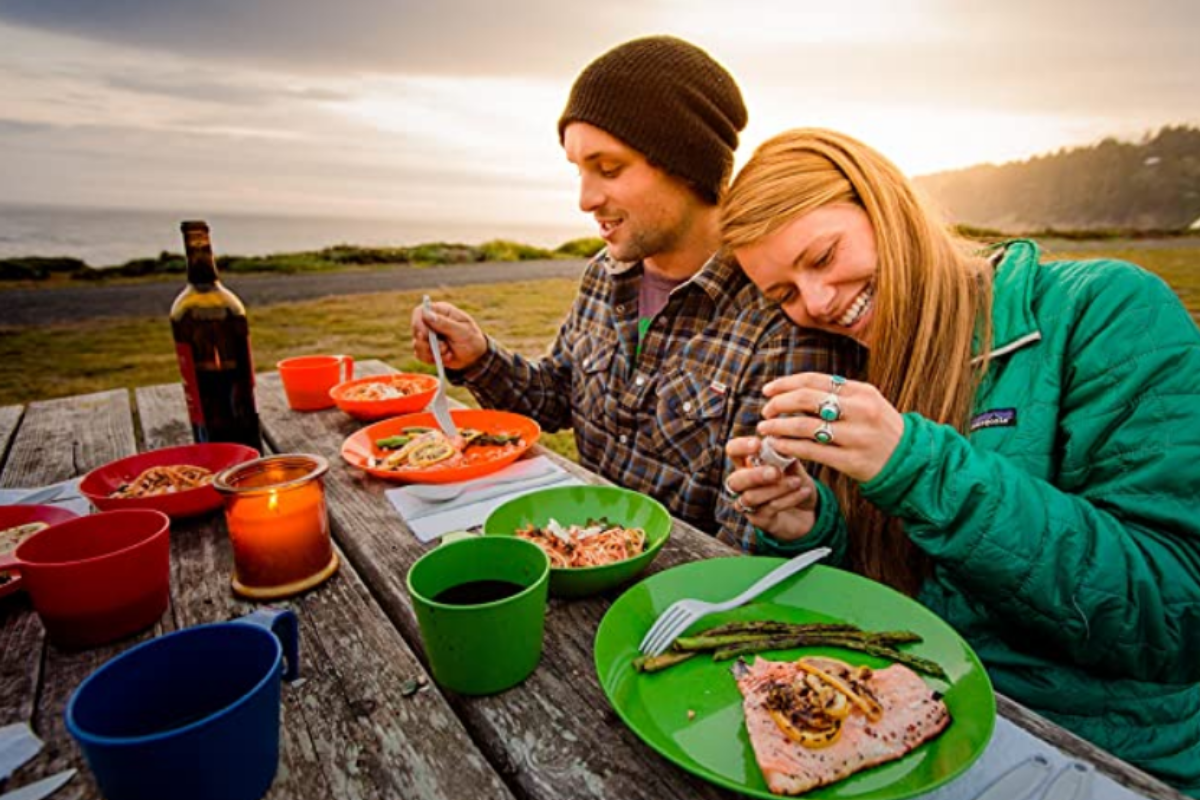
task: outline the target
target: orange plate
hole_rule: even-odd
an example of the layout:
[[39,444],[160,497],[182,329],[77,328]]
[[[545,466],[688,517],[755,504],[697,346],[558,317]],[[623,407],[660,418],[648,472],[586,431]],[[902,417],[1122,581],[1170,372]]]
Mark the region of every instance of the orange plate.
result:
[[[359,419],[370,420],[420,411],[430,402],[437,388],[437,377],[430,375],[411,373],[396,373],[392,374],[364,377],[343,382],[330,389],[330,395],[339,409]],[[345,397],[347,390],[369,383],[392,383],[398,379],[414,382],[420,387],[419,391],[403,397],[372,401],[352,400]]]
[[416,483],[452,483],[476,478],[492,473],[513,462],[531,448],[540,436],[540,428],[534,420],[514,413],[491,410],[451,410],[451,415],[458,427],[475,429],[491,434],[520,434],[521,443],[507,451],[499,447],[482,446],[470,448],[467,457],[473,459],[472,463],[451,465],[435,464],[423,469],[398,472],[380,469],[368,466],[370,457],[381,457],[390,452],[374,446],[376,440],[402,434],[404,428],[417,426],[437,427],[432,413],[414,414],[385,420],[363,428],[346,439],[341,450],[343,458],[349,463],[364,470],[370,474],[387,480]]

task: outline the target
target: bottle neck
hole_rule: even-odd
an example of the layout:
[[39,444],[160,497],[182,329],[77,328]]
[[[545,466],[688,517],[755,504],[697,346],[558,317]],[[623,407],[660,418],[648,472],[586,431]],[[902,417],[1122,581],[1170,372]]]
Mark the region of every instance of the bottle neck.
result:
[[207,230],[201,229],[185,229],[184,233],[187,265],[187,276],[189,284],[200,285],[210,285],[218,282],[218,274],[212,250],[211,243]]

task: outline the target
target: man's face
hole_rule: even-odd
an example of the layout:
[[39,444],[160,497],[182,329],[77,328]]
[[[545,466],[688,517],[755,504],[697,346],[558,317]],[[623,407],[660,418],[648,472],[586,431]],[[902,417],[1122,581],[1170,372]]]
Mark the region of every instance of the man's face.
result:
[[568,160],[577,167],[580,178],[579,208],[594,217],[611,256],[617,260],[630,262],[646,259],[675,250],[691,229],[699,211],[707,207],[683,181],[654,166],[640,153],[604,131],[588,123],[573,122],[564,131],[564,147]]

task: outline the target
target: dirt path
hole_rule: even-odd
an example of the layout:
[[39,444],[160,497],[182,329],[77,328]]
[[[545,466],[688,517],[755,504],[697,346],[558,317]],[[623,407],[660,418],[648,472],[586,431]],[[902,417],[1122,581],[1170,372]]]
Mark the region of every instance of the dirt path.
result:
[[[222,280],[249,306],[255,307],[335,296],[553,278],[578,278],[587,262],[582,260],[561,261],[491,262],[477,264],[421,268],[403,267],[381,270],[355,272],[228,276]],[[110,317],[165,316],[184,282],[180,280],[106,286],[72,286],[50,289],[17,289],[0,292],[0,325],[38,326]]]

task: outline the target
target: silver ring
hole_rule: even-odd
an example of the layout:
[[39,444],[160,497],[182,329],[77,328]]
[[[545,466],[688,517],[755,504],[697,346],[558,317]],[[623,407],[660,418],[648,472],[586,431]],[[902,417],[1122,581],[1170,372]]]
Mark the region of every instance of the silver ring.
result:
[[830,378],[832,385],[831,390],[831,394],[835,395],[839,394],[842,389],[845,385],[847,381],[843,376],[837,375],[831,375]]
[[741,494],[731,488],[728,483],[729,476],[726,476],[723,482],[723,487],[725,491],[734,501],[738,501]]
[[826,421],[819,426],[814,435],[814,440],[823,445],[828,445],[833,443],[834,439],[834,433],[830,422]]
[[821,401],[818,407],[818,416],[823,420],[827,422],[833,422],[839,420],[842,415],[840,403],[838,396],[834,393],[830,393]]
[[740,496],[737,496],[732,505],[735,510],[744,515],[752,515],[756,513],[758,509],[755,507],[746,505],[742,500]]

